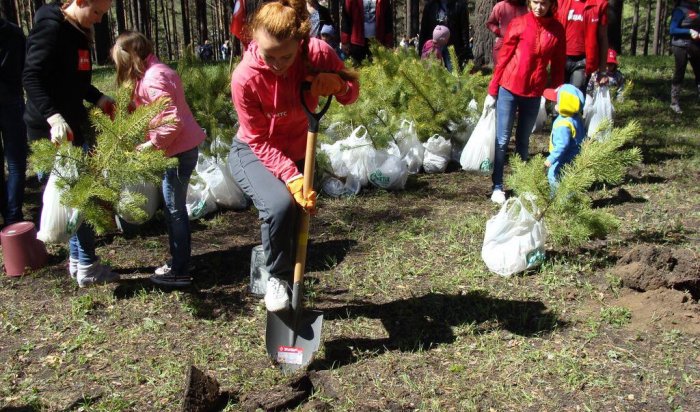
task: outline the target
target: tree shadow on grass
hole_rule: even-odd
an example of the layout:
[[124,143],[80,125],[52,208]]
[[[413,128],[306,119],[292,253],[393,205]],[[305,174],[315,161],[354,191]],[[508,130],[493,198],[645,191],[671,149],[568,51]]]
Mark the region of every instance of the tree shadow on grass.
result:
[[566,326],[566,322],[558,318],[542,302],[510,300],[490,297],[484,292],[474,291],[464,295],[448,295],[432,293],[417,297],[380,304],[362,301],[324,310],[324,316],[326,320],[359,318],[363,317],[380,320],[389,336],[385,338],[342,338],[325,342],[325,358],[314,361],[309,368],[318,370],[345,365],[356,362],[359,357],[374,356],[389,351],[413,352],[432,349],[436,345],[455,342],[455,337],[451,327],[468,324],[473,324],[477,334],[500,329],[522,336],[534,336],[550,332],[557,328]]
[[597,199],[592,202],[592,208],[600,208],[620,205],[630,203],[646,203],[649,201],[643,197],[635,197],[631,195],[628,191],[622,188],[618,188],[617,192],[614,196],[606,198],[601,199]]

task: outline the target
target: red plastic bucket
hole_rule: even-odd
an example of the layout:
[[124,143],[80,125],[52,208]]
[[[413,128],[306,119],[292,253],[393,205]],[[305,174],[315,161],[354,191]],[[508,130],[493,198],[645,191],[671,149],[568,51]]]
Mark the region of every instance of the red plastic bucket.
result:
[[45,246],[41,241],[37,239],[37,234],[35,226],[32,222],[25,221],[9,225],[0,231],[0,239],[2,246],[4,264],[6,274],[11,277],[24,275],[27,269],[35,270],[42,267],[46,264],[48,257]]

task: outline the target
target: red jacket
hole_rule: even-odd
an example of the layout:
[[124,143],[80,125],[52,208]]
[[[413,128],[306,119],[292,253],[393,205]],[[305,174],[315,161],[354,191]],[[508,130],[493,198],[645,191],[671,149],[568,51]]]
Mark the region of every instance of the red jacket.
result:
[[[586,4],[584,8],[584,14],[585,32],[580,34],[585,37],[586,70],[586,74],[589,75],[598,70],[600,66],[600,56],[598,38],[598,30],[600,26],[607,26],[607,14],[608,4],[607,0],[584,0]],[[558,6],[557,19],[566,29],[567,19],[572,2],[581,0],[561,0]]]
[[[363,46],[366,44],[364,32],[364,9],[363,0],[344,0],[343,7],[343,15],[341,29],[341,44],[353,44]],[[393,47],[393,26],[392,17],[393,13],[390,0],[376,0],[376,40],[387,48]]]
[[561,24],[553,17],[537,18],[530,12],[511,21],[508,27],[489,88],[489,94],[497,97],[499,85],[514,94],[527,97],[540,97],[547,85],[547,66],[550,66],[551,76],[551,87],[556,87],[563,83],[566,59],[565,50],[565,33]]
[[[308,121],[300,101],[300,87],[303,81],[310,73],[299,51],[294,62],[284,75],[278,76],[272,73],[258,53],[257,43],[252,41],[232,75],[231,88],[233,102],[238,115],[239,127],[236,137],[249,145],[252,151],[275,176],[285,182],[301,173],[294,164],[305,157]],[[332,48],[321,39],[311,38],[308,47],[308,55],[310,66],[320,71],[336,72],[346,67]],[[359,82],[348,82],[349,90],[345,95],[336,97],[340,104],[349,104],[355,101],[359,94]],[[306,102],[310,110],[314,110],[318,104],[318,100],[307,95]]]

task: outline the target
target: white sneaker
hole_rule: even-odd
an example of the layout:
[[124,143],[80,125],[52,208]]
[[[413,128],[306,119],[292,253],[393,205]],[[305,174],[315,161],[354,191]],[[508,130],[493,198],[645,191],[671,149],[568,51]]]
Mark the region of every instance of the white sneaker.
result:
[[72,279],[76,279],[78,271],[78,260],[71,257],[69,257],[68,268],[69,274]]
[[287,291],[287,286],[285,282],[275,277],[270,276],[267,283],[266,293],[264,299],[267,311],[276,312],[286,309],[289,304],[289,297]]
[[171,266],[167,263],[164,264],[164,265],[155,269],[155,275],[162,276],[170,274],[171,270]]
[[100,264],[99,262],[94,262],[94,263],[87,265],[78,264],[77,269],[77,280],[78,284],[81,288],[97,284],[103,284],[113,282],[119,279],[119,274],[113,272],[109,266]]
[[506,197],[505,192],[499,189],[494,189],[491,196],[491,201],[500,205],[501,205],[506,202]]

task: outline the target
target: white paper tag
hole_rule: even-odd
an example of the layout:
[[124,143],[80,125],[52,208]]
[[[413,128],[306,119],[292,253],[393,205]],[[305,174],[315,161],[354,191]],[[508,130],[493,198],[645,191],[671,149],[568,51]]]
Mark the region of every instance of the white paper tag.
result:
[[279,346],[277,356],[277,362],[280,363],[301,365],[303,361],[303,349],[295,347],[283,346]]

